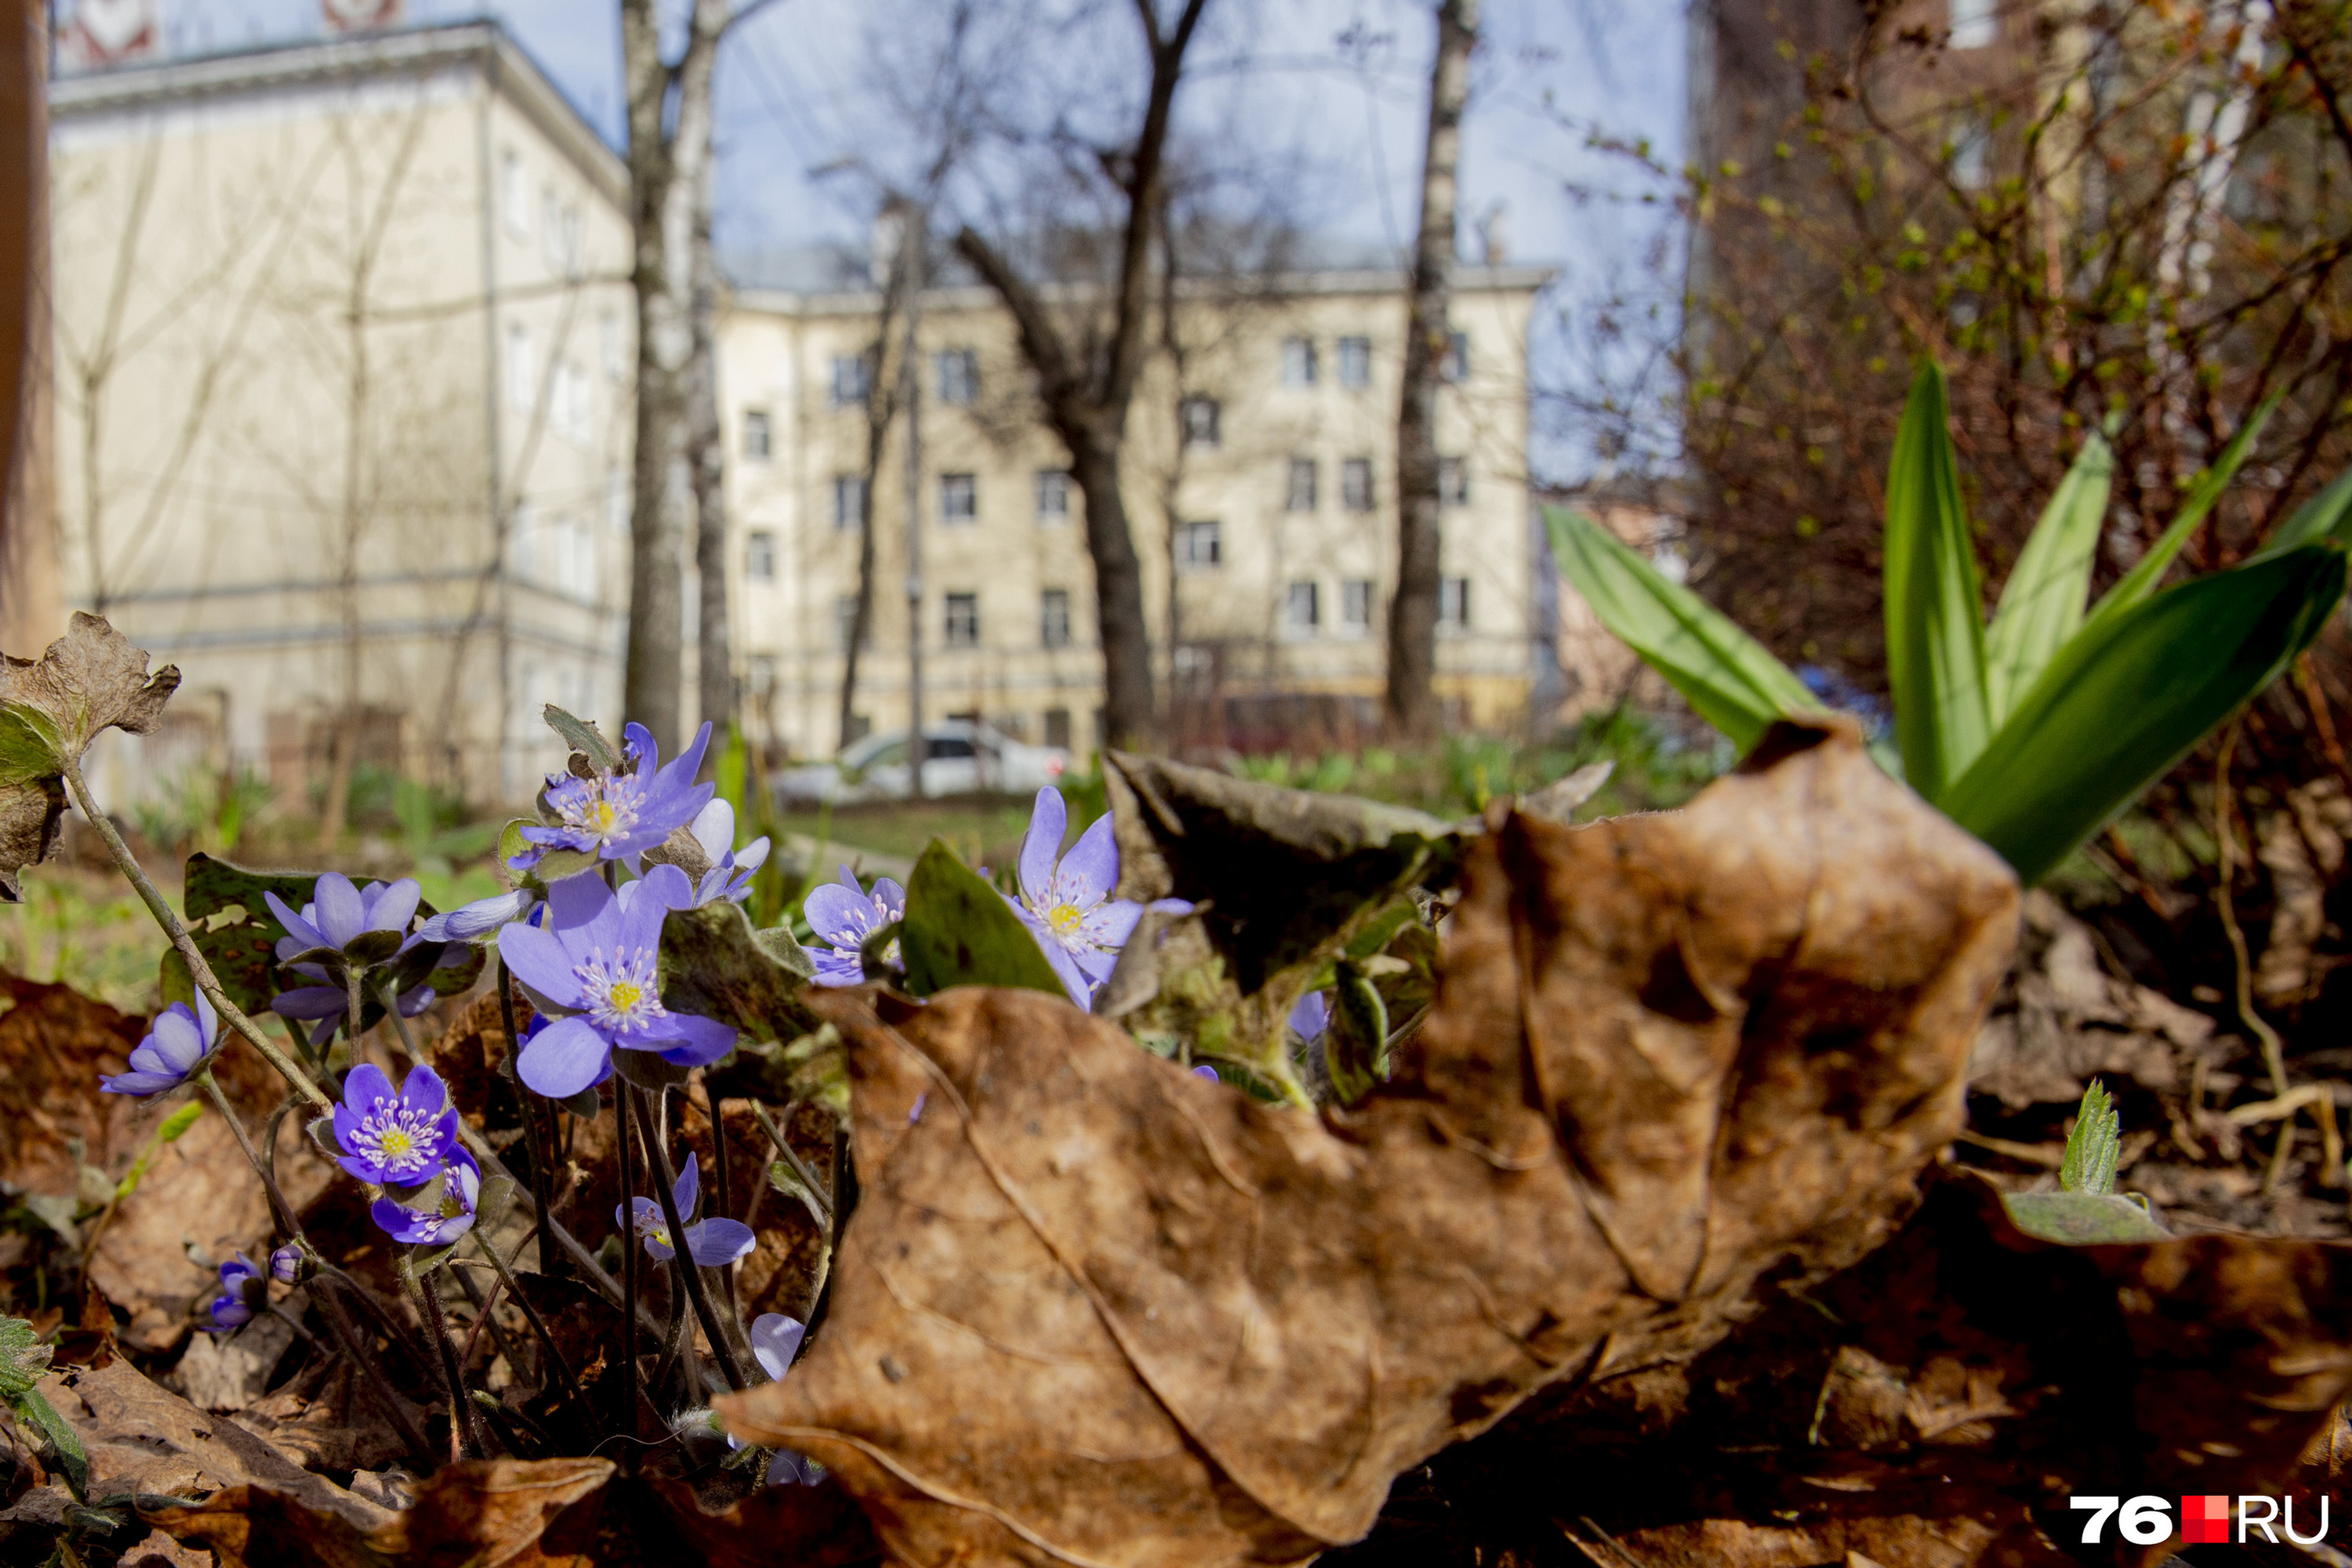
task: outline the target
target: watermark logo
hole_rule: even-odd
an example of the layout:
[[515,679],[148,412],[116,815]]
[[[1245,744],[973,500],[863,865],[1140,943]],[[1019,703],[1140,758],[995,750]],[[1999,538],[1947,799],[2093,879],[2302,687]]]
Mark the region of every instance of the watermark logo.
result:
[[[2317,1527],[2308,1536],[2295,1531],[2295,1498],[2242,1494],[2235,1500],[2235,1531],[2232,1534],[2232,1500],[2224,1494],[2199,1494],[2179,1498],[2179,1541],[2184,1544],[2246,1542],[2255,1535],[2272,1544],[2280,1544],[2280,1531],[2290,1542],[2307,1545],[2322,1542],[2329,1528],[2329,1498],[2317,1498]],[[2173,1500],[2148,1494],[2130,1497],[2077,1495],[2069,1498],[2070,1509],[2087,1514],[2079,1541],[2085,1544],[2101,1544],[2110,1520],[2124,1541],[2138,1544],[2155,1544],[2174,1535]]]

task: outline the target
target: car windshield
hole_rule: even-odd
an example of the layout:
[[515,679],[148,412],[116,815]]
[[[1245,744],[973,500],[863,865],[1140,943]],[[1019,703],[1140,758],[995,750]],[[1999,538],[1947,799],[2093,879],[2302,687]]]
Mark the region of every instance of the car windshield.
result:
[[908,742],[903,736],[887,741],[877,747],[865,750],[863,754],[854,754],[846,760],[855,767],[869,769],[875,767],[904,764],[907,758]]

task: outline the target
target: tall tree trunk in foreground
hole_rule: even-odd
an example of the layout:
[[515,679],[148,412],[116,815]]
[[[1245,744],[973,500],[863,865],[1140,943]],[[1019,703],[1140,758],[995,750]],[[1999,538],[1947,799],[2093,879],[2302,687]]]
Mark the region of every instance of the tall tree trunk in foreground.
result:
[[1109,330],[1100,349],[1090,354],[1074,343],[1045,303],[1038,281],[1024,277],[1005,256],[970,226],[959,233],[956,247],[1006,303],[1050,422],[1068,450],[1074,477],[1083,494],[1105,669],[1105,742],[1120,747],[1149,743],[1157,731],[1140,563],[1119,486],[1127,413],[1147,350],[1152,300],[1150,260],[1153,226],[1160,215],[1163,155],[1182,63],[1207,0],[1185,0],[1172,26],[1163,28],[1153,0],[1136,0],[1152,70],[1138,137],[1116,160],[1126,211]]
[[1433,68],[1423,182],[1423,199],[1413,270],[1398,430],[1397,491],[1399,516],[1398,578],[1390,610],[1386,702],[1388,725],[1399,741],[1426,745],[1438,735],[1439,717],[1433,681],[1441,583],[1439,465],[1435,439],[1436,404],[1450,345],[1450,272],[1454,258],[1460,121],[1467,97],[1469,57],[1475,43],[1479,0],[1444,0],[1437,13],[1438,41]]
[[692,241],[693,351],[688,378],[690,440],[697,521],[696,555],[698,584],[698,679],[699,717],[722,731],[739,716],[728,600],[729,534],[724,500],[725,441],[718,394],[716,313],[720,283],[711,236],[712,188],[715,160],[707,147],[701,159]]
[[0,485],[5,485],[5,516],[0,516],[0,647],[21,656],[34,657],[64,630],[52,478],[50,371],[52,349],[47,283],[49,233],[47,221],[45,6],[25,4],[0,15]]

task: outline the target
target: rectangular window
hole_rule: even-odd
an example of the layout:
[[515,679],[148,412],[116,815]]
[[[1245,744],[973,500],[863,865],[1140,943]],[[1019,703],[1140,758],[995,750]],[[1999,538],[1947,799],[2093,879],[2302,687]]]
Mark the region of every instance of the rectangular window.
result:
[[568,278],[579,278],[583,269],[582,222],[578,206],[566,205],[561,215],[562,230],[561,254],[562,273]]
[[1440,368],[1443,380],[1450,384],[1461,384],[1466,380],[1469,373],[1469,345],[1466,332],[1456,331],[1448,333],[1448,349]]
[[1066,750],[1071,744],[1071,715],[1068,709],[1058,708],[1045,710],[1043,715],[1042,729],[1044,745]]
[[537,373],[532,343],[528,330],[521,323],[511,323],[508,331],[508,393],[510,405],[516,412],[528,416],[535,410],[537,403]]
[[[848,652],[856,625],[857,601],[856,595],[840,595],[835,597],[835,645],[837,652]],[[869,636],[862,647],[870,644],[870,626]]]
[[555,189],[551,185],[542,186],[541,205],[541,234],[543,261],[550,271],[561,275],[564,270],[563,241],[562,209]]
[[976,476],[969,473],[947,473],[940,476],[940,516],[942,526],[971,526],[977,521]]
[[742,455],[747,461],[765,462],[771,458],[772,427],[770,413],[763,409],[750,409],[743,414],[741,447]]
[[1338,339],[1338,367],[1340,384],[1349,388],[1361,389],[1370,385],[1370,340],[1364,336],[1347,336]]
[[1466,461],[1459,457],[1440,457],[1438,467],[1438,488],[1441,503],[1444,505],[1465,505],[1469,499]]
[[1372,598],[1372,583],[1369,580],[1345,580],[1342,584],[1342,626],[1350,632],[1360,635],[1369,632],[1371,622]]
[[1470,599],[1470,583],[1466,577],[1441,578],[1437,625],[1443,629],[1456,631],[1467,630],[1469,623]]
[[1213,570],[1221,564],[1221,529],[1219,521],[1212,520],[1181,522],[1178,525],[1175,540],[1176,564],[1180,570],[1192,572]]
[[1312,581],[1292,582],[1287,588],[1286,618],[1290,630],[1296,635],[1311,635],[1319,626],[1319,584]]
[[866,495],[866,479],[862,475],[836,475],[833,480],[833,524],[835,530],[845,531],[858,529],[864,521]]
[[1036,511],[1039,523],[1059,523],[1066,521],[1070,513],[1071,476],[1066,470],[1041,469],[1035,475]]
[[527,240],[531,230],[527,192],[527,177],[520,153],[511,149],[502,151],[500,164],[499,209],[506,231],[514,238]]
[[944,595],[944,641],[948,647],[973,647],[978,646],[980,638],[980,624],[977,593],[950,593]]
[[601,355],[604,372],[608,381],[619,382],[625,373],[625,343],[618,312],[607,310],[600,315]]
[[1312,512],[1318,508],[1318,464],[1312,458],[1294,458],[1289,459],[1285,510],[1293,512]]
[[774,581],[776,561],[775,536],[772,531],[751,531],[747,535],[747,574],[752,580],[761,582]]
[[969,405],[977,400],[979,385],[979,370],[976,353],[969,348],[941,351],[935,357],[939,399],[945,405]]
[[871,362],[866,354],[833,355],[831,370],[831,400],[835,407],[862,406],[867,400],[870,390]]
[[1058,648],[1069,646],[1071,637],[1070,595],[1065,589],[1046,589],[1041,593],[1041,641],[1046,648]]
[[1371,461],[1366,458],[1344,458],[1342,465],[1342,505],[1348,510],[1363,512],[1374,510],[1374,499]]
[[1997,39],[1996,0],[1948,0],[1949,47],[1958,51],[1990,47]]
[[1318,378],[1318,363],[1317,344],[1311,337],[1291,336],[1285,339],[1282,345],[1282,380],[1285,386],[1304,387],[1315,384]]
[[1213,447],[1220,444],[1220,405],[1216,399],[1200,395],[1183,397],[1180,404],[1181,428],[1184,446]]

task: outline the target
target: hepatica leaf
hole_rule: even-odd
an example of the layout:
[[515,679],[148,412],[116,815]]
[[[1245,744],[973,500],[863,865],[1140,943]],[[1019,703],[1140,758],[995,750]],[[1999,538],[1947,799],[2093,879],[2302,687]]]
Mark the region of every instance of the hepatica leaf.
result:
[[921,997],[957,985],[982,984],[1032,989],[1066,996],[1066,991],[1031,932],[998,891],[962,862],[943,843],[934,840],[919,860],[908,880],[907,911],[899,935],[908,992]]

